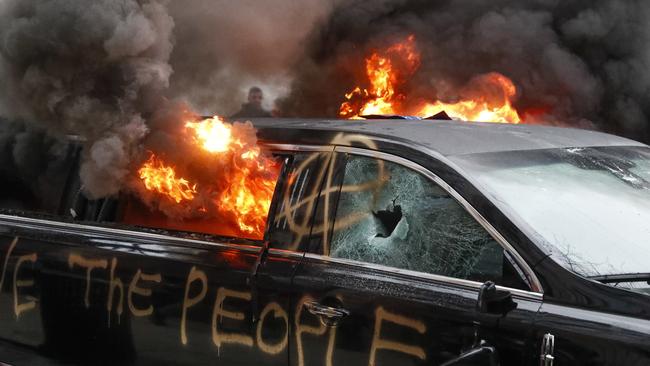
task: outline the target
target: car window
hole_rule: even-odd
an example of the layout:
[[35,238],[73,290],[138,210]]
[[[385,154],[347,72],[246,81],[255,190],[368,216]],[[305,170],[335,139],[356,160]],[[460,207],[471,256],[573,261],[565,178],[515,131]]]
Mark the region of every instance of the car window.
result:
[[[479,154],[451,158],[466,171],[503,212],[519,225],[538,246],[560,265],[580,275],[590,277],[615,276],[650,272],[650,265],[646,259],[650,254],[650,228],[647,223],[650,219],[650,148],[635,146],[610,146],[602,147],[561,148]],[[639,279],[640,285],[648,280]]]
[[67,141],[62,141],[48,136],[42,131],[35,131],[22,124],[0,121],[0,157],[0,210],[7,213],[15,213],[21,215],[39,214],[52,215],[61,215],[65,213],[63,202],[67,193],[67,187],[74,173],[74,168],[79,155],[80,147]]
[[[204,234],[237,240],[261,242],[264,238],[264,234],[268,226],[268,218],[271,208],[269,207],[272,200],[273,190],[271,190],[267,197],[263,196],[265,200],[268,199],[269,205],[265,207],[264,211],[240,210],[228,206],[222,210],[209,211],[200,208],[189,217],[178,217],[164,213],[162,210],[153,208],[151,204],[147,205],[141,198],[131,193],[124,193],[121,198],[117,222],[122,224],[178,232],[196,234]],[[271,173],[273,186],[277,186],[281,172],[285,169],[285,165],[288,161],[285,157],[275,156],[273,169]],[[239,194],[243,202],[242,206],[246,206],[249,192],[241,190]]]
[[272,248],[296,250],[305,245],[309,240],[312,234],[314,214],[318,205],[319,194],[324,177],[327,172],[331,154],[327,152],[303,152],[287,156],[286,165],[279,187],[276,191],[279,195],[274,202],[275,210],[269,230],[268,239]]
[[421,174],[395,163],[361,156],[350,156],[346,166],[328,254],[332,257],[344,258],[398,268],[478,281],[491,280],[504,286],[528,289],[513,265],[512,260],[486,230],[470,216],[460,204],[443,189]]

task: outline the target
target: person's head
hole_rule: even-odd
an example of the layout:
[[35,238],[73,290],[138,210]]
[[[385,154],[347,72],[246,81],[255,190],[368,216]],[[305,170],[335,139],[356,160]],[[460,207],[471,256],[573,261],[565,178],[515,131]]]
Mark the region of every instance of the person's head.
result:
[[263,99],[263,94],[262,90],[258,87],[254,86],[249,89],[248,98],[248,102],[253,105],[260,107]]

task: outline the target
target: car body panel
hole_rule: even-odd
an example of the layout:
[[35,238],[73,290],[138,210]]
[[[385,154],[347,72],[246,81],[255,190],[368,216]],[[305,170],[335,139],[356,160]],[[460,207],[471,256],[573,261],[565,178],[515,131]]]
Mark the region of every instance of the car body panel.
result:
[[[318,234],[292,250],[263,243],[192,235],[47,217],[29,218],[16,213],[0,214],[0,283],[0,338],[4,345],[29,350],[41,365],[43,356],[52,358],[52,365],[65,359],[80,364],[292,364],[423,364],[451,359],[472,343],[475,329],[502,354],[503,365],[538,364],[542,339],[547,334],[555,335],[558,364],[609,365],[649,363],[650,303],[647,296],[615,288],[577,276],[550,260],[532,241],[529,234],[495,206],[467,174],[448,158],[453,155],[497,151],[579,146],[640,146],[634,141],[595,132],[532,126],[504,126],[436,121],[358,121],[255,120],[260,140],[270,149],[284,152],[307,148],[320,152],[346,147],[393,156],[417,166],[453,190],[468,211],[474,210],[511,248],[539,282],[539,287],[530,292],[508,289],[518,307],[501,319],[475,313],[480,284],[434,275],[329,260],[318,253]],[[354,314],[338,328],[325,326],[305,308],[306,302],[328,299],[337,299]],[[22,352],[13,360],[0,358],[0,363],[29,364]],[[117,314],[118,299],[123,290],[122,315]],[[383,330],[377,333],[377,318]],[[272,205],[277,210],[277,196]]]
[[[2,336],[15,342],[36,347],[39,351],[56,359],[89,364],[159,364],[171,359],[179,363],[210,362],[221,359],[224,364],[244,364],[253,359],[264,365],[264,353],[242,359],[238,348],[249,348],[247,339],[238,344],[238,339],[228,338],[233,334],[249,334],[252,327],[251,313],[246,294],[251,294],[248,281],[260,248],[242,245],[222,245],[112,229],[29,220],[27,225],[21,225],[21,219],[3,218],[3,228],[11,230],[11,235],[2,235],[3,270],[6,280],[2,297],[13,300],[5,304]],[[12,335],[18,330],[30,330],[33,334],[26,340]],[[243,319],[228,313],[233,306]],[[268,364],[276,364],[270,357]]]
[[513,296],[517,308],[504,316],[478,314],[476,306],[480,283],[474,284],[448,281],[442,276],[428,276],[376,266],[364,266],[357,263],[315,255],[308,255],[299,268],[294,281],[297,291],[302,291],[301,302],[314,301],[325,304],[332,298],[338,298],[340,308],[349,311],[349,315],[342,319],[337,327],[323,327],[318,318],[305,311],[300,311],[300,322],[319,328],[323,334],[304,332],[296,336],[291,365],[317,364],[326,361],[331,365],[341,364],[358,365],[390,364],[409,365],[436,365],[451,360],[472,347],[478,337],[499,349],[502,365],[534,365],[532,333],[534,320],[541,303],[541,296],[523,293]]
[[650,321],[648,320],[588,310],[545,302],[539,313],[536,326],[538,338],[544,333],[553,334],[555,339],[555,359],[558,364],[585,365],[647,365],[650,357],[650,348],[647,343],[650,338]]

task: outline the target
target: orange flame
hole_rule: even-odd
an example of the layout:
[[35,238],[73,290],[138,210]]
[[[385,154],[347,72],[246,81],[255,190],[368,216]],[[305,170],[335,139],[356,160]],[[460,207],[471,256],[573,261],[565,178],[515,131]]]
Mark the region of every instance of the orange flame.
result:
[[485,85],[496,90],[496,96],[490,93],[479,95],[472,99],[461,100],[454,103],[444,103],[439,101],[432,103],[427,103],[416,112],[416,116],[428,117],[444,111],[452,118],[470,121],[509,123],[517,124],[522,122],[516,109],[512,106],[511,101],[516,95],[516,87],[510,79],[499,73],[490,73],[481,76],[478,80]]
[[170,199],[178,203],[184,200],[190,200],[194,199],[196,191],[196,186],[191,186],[189,182],[183,178],[176,178],[176,173],[173,167],[165,166],[152,152],[149,159],[138,171],[140,178],[145,185],[146,189],[159,192]]
[[231,128],[225,124],[221,118],[217,116],[198,122],[187,122],[185,125],[186,128],[192,130],[194,133],[194,141],[198,144],[205,150],[211,153],[218,153],[227,151],[232,138]]
[[[277,169],[273,160],[262,156],[260,148],[255,144],[247,144],[239,138],[238,134],[232,132],[233,126],[226,124],[218,116],[196,123],[187,123],[186,127],[196,131],[196,139],[202,142],[203,149],[210,153],[231,152],[233,168],[230,172],[230,176],[219,177],[228,181],[225,190],[218,199],[216,203],[221,209],[234,215],[240,230],[245,233],[254,234],[259,238],[263,237],[266,222],[279,171],[268,178],[268,172],[272,172]],[[211,131],[207,135],[204,131]]]
[[453,103],[445,103],[440,101],[419,103],[415,105],[407,103],[407,96],[396,91],[417,71],[420,65],[420,54],[416,47],[414,35],[410,35],[405,41],[392,45],[381,53],[375,52],[366,59],[366,75],[370,84],[369,88],[365,89],[358,86],[345,95],[345,100],[340,107],[339,115],[344,118],[356,119],[361,116],[377,114],[382,115],[399,114],[423,117],[429,117],[443,111],[453,118],[470,121],[517,123],[521,121],[518,113],[512,105],[512,100],[516,97],[517,89],[511,80],[505,76],[498,73],[489,73],[478,78],[481,84],[479,90],[485,87],[494,92],[482,95],[478,95],[471,84],[465,91],[466,96]]
[[231,182],[229,189],[221,196],[220,203],[222,208],[231,212],[237,212],[237,223],[241,232],[252,233],[259,238],[263,238],[267,218],[271,203],[272,196],[275,188],[275,180],[262,179],[249,181],[247,179],[247,174],[238,174]]
[[[255,130],[250,123],[227,124],[219,116],[199,121],[192,121],[185,123],[186,134],[180,135],[191,150],[204,152],[199,158],[202,165],[198,170],[193,172],[193,180],[198,183],[193,186],[184,178],[176,178],[176,173],[173,167],[165,165],[153,156],[140,168],[139,173],[145,188],[178,204],[178,212],[192,212],[195,216],[202,217],[215,216],[221,220],[214,225],[226,225],[229,221],[235,225],[234,229],[239,235],[255,239],[263,239],[267,218],[279,171],[278,166],[274,159],[262,152],[256,141]],[[174,207],[170,207],[166,212],[171,209],[175,215]],[[232,233],[233,229],[221,231]]]
[[[419,67],[420,57],[415,45],[415,37],[412,35],[407,38],[405,42],[396,44],[390,47],[381,55],[375,52],[366,61],[366,74],[371,85],[369,89],[362,89],[358,86],[351,92],[345,95],[346,101],[340,107],[340,116],[347,118],[357,118],[362,115],[379,114],[391,114],[395,113],[394,103],[405,96],[395,93],[395,85],[400,84],[404,78],[410,76]],[[402,68],[397,67],[396,63],[401,64]]]

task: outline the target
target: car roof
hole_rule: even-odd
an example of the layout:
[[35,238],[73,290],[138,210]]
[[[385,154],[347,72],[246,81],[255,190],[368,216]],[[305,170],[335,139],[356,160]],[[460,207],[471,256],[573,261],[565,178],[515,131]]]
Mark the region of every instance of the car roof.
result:
[[[336,132],[354,133],[415,144],[428,148],[446,156],[496,152],[575,147],[618,146],[646,146],[640,142],[596,131],[561,127],[554,127],[538,125],[491,123],[437,120],[407,120],[397,119],[367,120],[307,119],[267,119],[252,119],[253,124],[260,129],[278,129],[305,130],[313,137],[312,133],[325,132],[329,133]],[[300,144],[300,140],[291,143]]]

